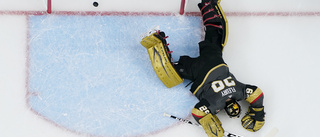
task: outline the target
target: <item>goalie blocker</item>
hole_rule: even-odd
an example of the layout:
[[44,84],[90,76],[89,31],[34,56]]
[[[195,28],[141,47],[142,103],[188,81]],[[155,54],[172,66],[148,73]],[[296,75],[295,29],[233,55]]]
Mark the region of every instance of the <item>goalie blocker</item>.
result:
[[157,32],[143,38],[141,42],[141,45],[145,47],[147,49],[151,62],[151,63],[156,74],[166,87],[170,88],[179,84],[183,82],[183,80],[175,70],[171,61],[171,55],[167,44],[165,38],[167,38],[164,33],[165,32]]

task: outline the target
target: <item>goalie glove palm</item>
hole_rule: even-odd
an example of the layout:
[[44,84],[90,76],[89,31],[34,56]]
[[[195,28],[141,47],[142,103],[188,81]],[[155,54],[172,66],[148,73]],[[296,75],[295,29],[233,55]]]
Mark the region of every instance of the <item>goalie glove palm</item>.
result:
[[241,122],[243,127],[247,130],[253,132],[255,132],[262,128],[265,122],[264,117],[265,119],[264,107],[258,108],[249,107],[248,113],[242,118]]

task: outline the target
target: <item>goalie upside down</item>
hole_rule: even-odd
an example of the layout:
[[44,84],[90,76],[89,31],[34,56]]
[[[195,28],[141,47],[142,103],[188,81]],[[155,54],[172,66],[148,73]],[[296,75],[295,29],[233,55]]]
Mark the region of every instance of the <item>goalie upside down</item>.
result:
[[237,101],[246,100],[250,105],[246,114],[241,121],[242,126],[249,131],[254,132],[262,128],[265,122],[265,115],[263,103],[264,96],[262,90],[256,86],[247,84],[240,83],[231,72],[222,57],[222,52],[227,40],[228,34],[228,25],[223,11],[220,6],[220,0],[203,0],[198,5],[202,16],[203,24],[205,27],[205,39],[199,43],[200,56],[193,58],[186,56],[180,56],[179,61],[175,63],[171,62],[171,54],[166,39],[167,37],[164,32],[159,31],[143,38],[141,43],[147,50],[153,67],[160,80],[169,88],[177,85],[183,82],[183,79],[190,79],[193,83],[190,90],[199,100],[199,101],[192,110],[192,114],[196,121],[200,123],[209,137],[223,137],[224,133],[224,130],[220,121],[216,115],[219,112],[224,109],[230,117],[240,117],[241,108]]

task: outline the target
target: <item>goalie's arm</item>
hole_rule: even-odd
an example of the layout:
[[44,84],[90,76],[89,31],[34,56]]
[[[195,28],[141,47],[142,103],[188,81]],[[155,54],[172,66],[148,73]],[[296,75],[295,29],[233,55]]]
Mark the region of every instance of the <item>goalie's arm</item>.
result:
[[250,102],[250,106],[255,107],[263,107],[263,103],[264,95],[261,89],[256,86],[246,85],[246,90],[245,88],[247,97],[246,100],[249,104]]
[[247,85],[246,92],[247,96],[246,101],[250,103],[250,105],[246,114],[242,119],[241,122],[243,127],[247,130],[253,132],[260,130],[263,126],[265,122],[265,115],[263,103],[264,96],[263,93],[259,87]]
[[219,119],[215,114],[212,114],[208,107],[210,106],[210,105],[207,100],[203,99],[198,102],[192,110],[192,114],[196,121],[202,126],[206,133],[209,137],[223,137],[224,135],[224,129],[222,128],[222,124]]

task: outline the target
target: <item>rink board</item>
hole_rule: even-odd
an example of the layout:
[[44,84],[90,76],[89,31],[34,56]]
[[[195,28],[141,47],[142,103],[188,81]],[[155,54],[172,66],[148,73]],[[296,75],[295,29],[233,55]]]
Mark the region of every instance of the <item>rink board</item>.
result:
[[157,25],[169,36],[168,42],[173,53],[174,61],[178,60],[180,55],[198,56],[198,43],[201,39],[202,30],[200,16],[194,16],[81,16],[42,15],[29,17],[28,70],[28,103],[32,110],[41,116],[59,126],[78,133],[87,134],[95,136],[138,136],[155,133],[177,124],[177,121],[162,116],[164,112],[187,118],[197,100],[189,91],[189,87],[184,87],[188,81],[169,89],[164,86],[155,74],[149,59],[146,49],[140,45],[140,35]]

